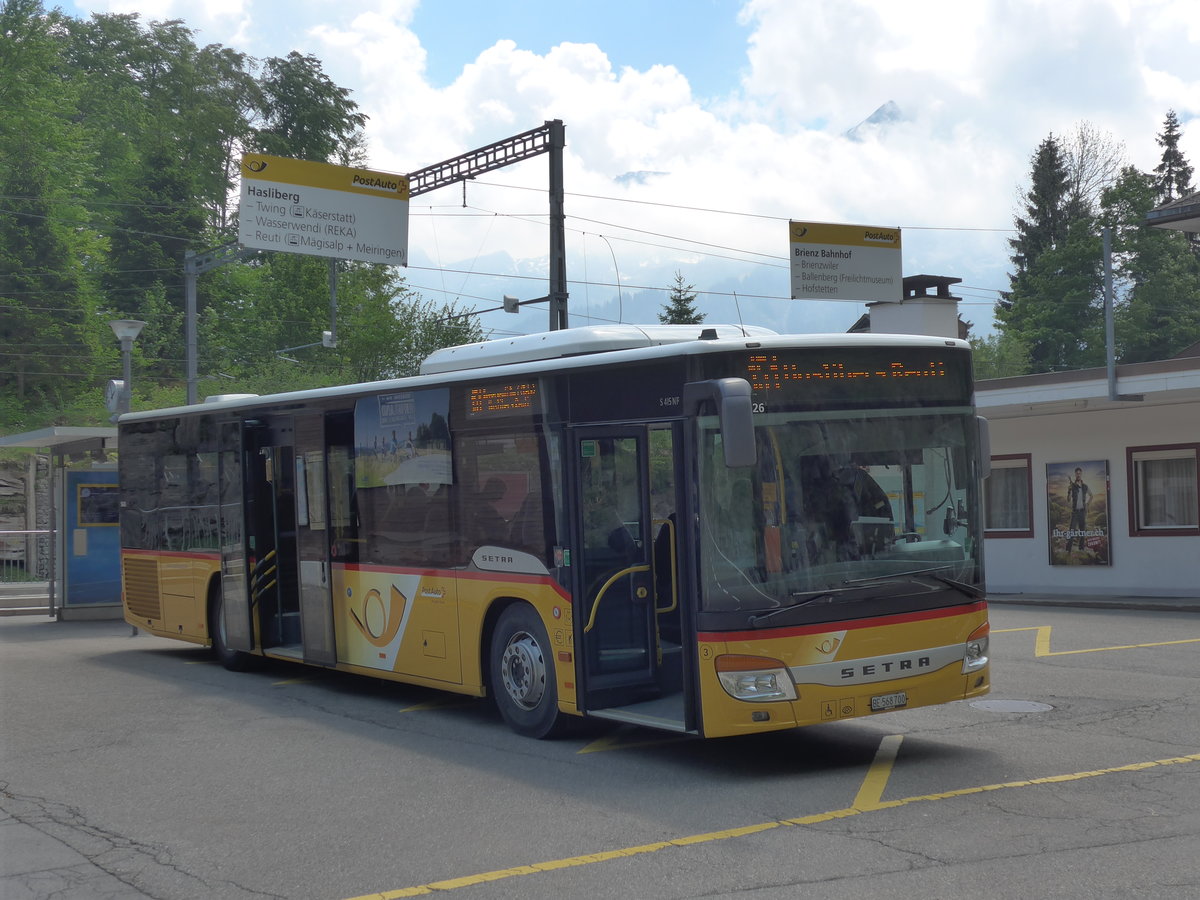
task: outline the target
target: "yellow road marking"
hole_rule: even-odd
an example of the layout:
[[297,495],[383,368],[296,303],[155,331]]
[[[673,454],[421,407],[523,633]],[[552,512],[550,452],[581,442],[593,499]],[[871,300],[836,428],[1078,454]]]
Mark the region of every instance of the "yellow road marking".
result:
[[690,737],[681,735],[670,735],[661,737],[636,740],[623,740],[629,733],[630,729],[622,727],[588,744],[576,753],[581,754],[656,746],[694,740]]
[[902,739],[902,735],[889,735],[882,740],[873,762],[853,803],[851,808],[860,811],[880,809],[880,801],[893,767]]
[[472,705],[476,700],[433,700],[415,704],[400,709],[399,712],[406,712],[460,707]]
[[761,833],[785,826],[818,824],[873,811],[895,808],[918,802],[929,802],[1006,789],[1061,783],[1121,773],[1138,772],[1157,767],[1200,762],[1200,753],[1096,770],[981,786],[933,794],[921,795],[890,801],[881,801],[875,790],[881,791],[887,779],[880,774],[885,770],[890,772],[899,744],[899,736],[890,736],[898,739],[891,745],[886,737],[855,800],[868,804],[861,808],[856,806],[792,819],[773,821],[642,845],[520,866],[435,882],[392,891],[363,895],[351,900],[393,900],[464,888],[501,880],[651,853],[666,849],[700,844]]
[[1051,651],[1050,644],[1052,626],[1032,626],[1028,627],[993,630],[992,634],[1031,631],[1037,631],[1035,650],[1036,657],[1043,657],[1146,648],[1195,643],[1200,643],[1200,638],[1134,644],[1061,651]]

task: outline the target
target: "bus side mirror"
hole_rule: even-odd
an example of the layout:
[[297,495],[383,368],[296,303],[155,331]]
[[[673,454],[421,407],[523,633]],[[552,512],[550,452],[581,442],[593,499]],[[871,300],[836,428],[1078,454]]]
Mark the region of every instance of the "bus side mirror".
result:
[[753,417],[751,388],[749,382],[744,379],[732,377],[685,384],[682,398],[685,411],[689,415],[698,416],[705,402],[711,401],[717,410],[726,466],[731,468],[754,466],[757,461]]

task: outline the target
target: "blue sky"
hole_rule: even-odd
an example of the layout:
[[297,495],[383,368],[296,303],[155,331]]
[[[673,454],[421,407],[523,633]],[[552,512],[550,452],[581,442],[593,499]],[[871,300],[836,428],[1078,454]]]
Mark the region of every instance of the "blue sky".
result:
[[[787,221],[840,222],[903,228],[903,273],[959,276],[962,315],[982,334],[992,329],[992,305],[1008,283],[1008,237],[1032,153],[1050,132],[1069,140],[1083,123],[1110,141],[1123,160],[1148,171],[1160,158],[1154,139],[1169,108],[1184,122],[1183,151],[1200,169],[1200,20],[1194,0],[838,0],[636,0],[483,3],[472,0],[291,0],[75,0],[67,12],[137,11],[145,18],[179,18],[198,31],[197,41],[222,43],[261,58],[297,50],[315,55],[367,112],[371,168],[404,173],[557,119],[566,123],[567,258],[572,323],[655,320],[677,270],[700,292],[699,305],[712,322],[741,320],[786,331],[843,331],[863,313],[863,304],[789,299]],[[458,185],[416,198],[411,209],[409,282],[427,297],[486,308],[506,293],[528,298],[546,294],[546,166],[544,156],[477,179],[464,190]],[[494,312],[483,319],[498,334],[544,329],[545,310],[528,306],[517,316]],[[888,122],[847,133],[889,102],[897,114]]]
[[707,97],[723,96],[737,89],[741,70],[745,69],[748,29],[737,22],[741,4],[735,0],[703,0],[660,2],[649,0],[573,0],[497,3],[451,1],[422,3],[414,13],[412,26],[430,50],[427,71],[431,84],[445,87],[461,74],[464,59],[473,59],[501,38],[512,38],[523,48],[542,55],[561,42],[594,43],[604,48],[614,67],[644,70],[656,65],[673,65],[686,76],[695,94]]

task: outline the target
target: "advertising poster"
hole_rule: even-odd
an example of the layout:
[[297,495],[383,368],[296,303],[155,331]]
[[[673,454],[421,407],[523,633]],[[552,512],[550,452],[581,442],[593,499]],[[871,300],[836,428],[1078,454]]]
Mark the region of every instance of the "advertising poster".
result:
[[356,484],[359,489],[393,485],[452,484],[452,464],[448,423],[449,389],[436,389],[385,394],[358,400],[355,414]]
[[1066,566],[1111,566],[1108,461],[1051,462],[1046,464],[1049,549],[1050,564]]

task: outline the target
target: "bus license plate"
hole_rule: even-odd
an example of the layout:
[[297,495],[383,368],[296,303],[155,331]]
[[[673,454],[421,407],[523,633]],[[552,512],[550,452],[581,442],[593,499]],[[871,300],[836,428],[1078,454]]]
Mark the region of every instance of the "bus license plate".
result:
[[897,709],[907,706],[907,696],[906,692],[895,692],[895,693],[873,696],[870,702],[872,711],[883,711]]

